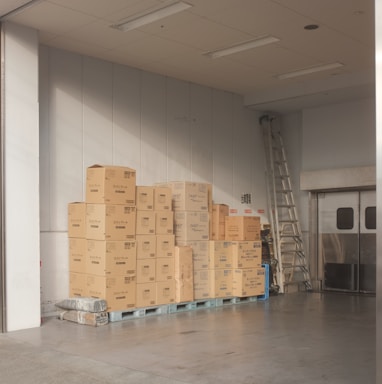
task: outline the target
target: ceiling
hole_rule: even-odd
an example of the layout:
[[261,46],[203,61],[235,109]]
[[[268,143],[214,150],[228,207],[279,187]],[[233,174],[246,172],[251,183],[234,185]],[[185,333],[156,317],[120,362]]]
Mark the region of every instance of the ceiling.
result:
[[[22,24],[38,30],[41,44],[67,50],[195,83],[243,95],[245,104],[257,110],[283,113],[326,104],[374,96],[374,0],[184,0],[192,6],[186,10],[124,33],[110,26],[159,5],[167,4],[168,0],[1,0],[0,5],[1,20]],[[219,58],[212,59],[205,53],[268,35],[279,38],[277,42]],[[337,62],[344,65],[339,68],[281,80],[276,76],[289,72]],[[317,29],[307,30],[303,27],[312,24],[318,25]]]

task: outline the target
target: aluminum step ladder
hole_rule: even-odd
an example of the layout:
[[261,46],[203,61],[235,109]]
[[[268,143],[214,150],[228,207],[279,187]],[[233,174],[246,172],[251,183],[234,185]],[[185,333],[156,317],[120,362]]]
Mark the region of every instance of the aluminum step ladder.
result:
[[269,217],[273,239],[274,257],[276,260],[276,264],[274,276],[276,280],[274,284],[279,286],[279,292],[281,293],[297,291],[303,289],[308,290],[312,290],[310,275],[305,253],[301,228],[294,198],[292,185],[282,137],[279,131],[275,131],[272,127],[272,123],[273,117],[266,115],[261,117],[259,121],[263,131],[266,159],[266,173]]

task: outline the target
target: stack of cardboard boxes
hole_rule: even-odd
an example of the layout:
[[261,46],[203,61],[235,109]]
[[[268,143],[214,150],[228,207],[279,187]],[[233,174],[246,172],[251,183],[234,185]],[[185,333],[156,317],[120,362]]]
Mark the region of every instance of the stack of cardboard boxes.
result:
[[173,232],[174,220],[172,208],[172,204],[171,189],[164,187],[142,186],[137,186],[137,223],[136,230],[137,252],[137,298],[136,307],[147,307],[155,305],[169,304],[175,302],[175,237]]
[[68,207],[68,224],[70,271],[70,297],[86,297],[101,298],[107,301],[107,311],[117,311],[172,303],[193,300],[192,250],[186,247],[179,249],[175,249],[174,214],[172,207],[172,189],[167,186],[136,186],[136,171],[126,167],[95,165],[87,169],[85,202],[70,203]]
[[188,182],[179,181],[175,182],[162,183],[161,185],[165,185],[171,188],[172,192],[174,215],[174,222],[175,242],[177,247],[191,247],[193,255],[193,270],[194,300],[209,298],[211,297],[210,293],[208,272],[209,264],[209,241],[211,229],[210,222],[210,212],[212,212],[212,192],[211,185],[206,183]]
[[135,194],[136,182],[136,175],[135,170],[125,167],[104,167],[95,165],[87,169],[86,190],[86,201],[79,203],[69,203],[68,224],[70,264],[70,297],[78,296],[100,298],[107,300],[108,311],[131,308],[135,306],[136,298],[136,243],[135,239],[136,219]]
[[263,295],[265,292],[265,269],[261,267],[262,259],[262,252],[261,231],[260,218],[253,216],[225,216],[225,239],[231,242],[233,249],[233,265],[232,288],[233,296],[242,297]]
[[85,202],[70,203],[68,209],[68,224],[70,267],[70,297],[89,297],[106,299],[109,312],[210,298],[260,295],[264,293],[264,270],[261,266],[260,218],[252,216],[229,216],[229,207],[223,204],[212,204],[212,188],[210,184],[183,181],[163,183],[152,186],[136,186],[136,171],[126,167],[95,165],[87,169]]

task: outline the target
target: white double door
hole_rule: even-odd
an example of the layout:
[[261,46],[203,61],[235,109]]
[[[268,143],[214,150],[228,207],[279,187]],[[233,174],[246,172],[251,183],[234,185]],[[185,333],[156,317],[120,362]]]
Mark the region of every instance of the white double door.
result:
[[376,292],[376,196],[375,191],[352,191],[348,192],[341,192],[319,193],[318,198],[318,249],[319,261],[322,272],[322,286],[324,290],[331,290],[372,293]]

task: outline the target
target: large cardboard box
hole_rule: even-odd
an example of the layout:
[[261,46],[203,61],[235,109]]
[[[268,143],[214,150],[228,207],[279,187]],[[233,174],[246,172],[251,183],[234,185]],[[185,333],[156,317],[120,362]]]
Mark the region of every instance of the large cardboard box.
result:
[[115,241],[93,240],[87,240],[87,252],[86,267],[87,273],[102,276],[114,276],[118,275],[131,276],[136,276],[136,243],[134,240],[130,241]]
[[212,242],[208,241],[187,241],[183,242],[181,241],[176,245],[183,246],[189,246],[192,248],[193,258],[193,265],[195,270],[209,269],[210,265],[210,243]]
[[188,246],[175,246],[175,269],[174,273],[175,279],[175,301],[178,303],[193,301],[194,299],[194,285],[193,281],[194,275],[192,247]]
[[157,236],[155,235],[136,235],[137,251],[137,259],[146,259],[155,258],[156,256],[156,250]]
[[236,296],[241,297],[256,296],[265,294],[265,268],[250,268],[246,269],[233,269],[233,295]]
[[71,272],[69,272],[69,297],[88,297],[87,278],[87,274],[83,273]]
[[194,270],[194,298],[195,300],[212,298],[211,297],[210,286],[212,276],[211,275],[211,270]]
[[157,235],[164,235],[173,234],[174,232],[174,215],[173,211],[155,211],[156,217],[156,227],[155,225]]
[[133,308],[135,307],[136,295],[136,283],[135,276],[109,276],[107,277],[87,274],[87,279],[88,295],[90,297],[103,299],[107,301],[107,312],[120,311]]
[[202,183],[183,181],[163,183],[159,186],[166,186],[172,188],[172,207],[174,211],[197,211],[208,212],[209,199],[208,190],[208,186],[206,183]]
[[216,298],[233,297],[233,269],[215,269],[210,271],[211,275],[210,284],[210,294],[212,298]]
[[86,202],[74,202],[68,204],[68,238],[86,238]]
[[232,242],[233,250],[233,268],[260,268],[262,261],[262,241],[238,241],[236,242]]
[[131,206],[121,205],[97,204],[87,204],[86,209],[86,238],[96,240],[130,240],[135,238],[136,218],[136,208]]
[[72,272],[82,273],[86,273],[86,266],[87,244],[87,240],[84,238],[69,238],[69,271]]
[[136,181],[136,171],[130,168],[121,166],[110,166],[94,165],[87,168],[86,181],[86,203],[107,204],[135,205]]
[[226,269],[233,268],[233,249],[232,242],[228,241],[217,240],[213,241],[210,241],[210,246],[209,269]]
[[152,211],[154,208],[154,187],[150,186],[137,186],[136,189],[136,207],[138,211],[141,210],[147,210]]
[[156,259],[138,259],[137,262],[137,283],[141,284],[144,283],[155,282],[156,280]]
[[136,234],[139,235],[144,235],[155,234],[155,224],[156,216],[154,211],[143,211],[137,210],[136,215]]
[[136,286],[136,307],[139,308],[154,306],[156,305],[156,284],[155,282],[151,282],[149,283],[138,283]]
[[172,210],[172,190],[170,187],[162,186],[155,186],[154,189],[154,210],[159,211],[167,211]]
[[261,241],[261,232],[260,217],[254,216],[225,216],[225,236],[226,240],[233,241]]
[[175,236],[173,235],[157,235],[156,238],[157,239],[156,246],[156,257],[159,258],[173,257],[174,255],[175,241]]
[[156,281],[164,281],[173,280],[174,278],[174,274],[175,262],[174,257],[170,258],[168,257],[164,257],[166,258],[156,258],[156,267],[155,271],[156,275]]
[[209,240],[209,212],[197,212],[183,211],[179,211],[174,213],[174,226],[175,238],[176,244],[180,244],[180,242]]
[[175,302],[175,280],[171,279],[173,280],[171,280],[156,282],[156,305],[161,305],[170,304]]
[[225,240],[225,217],[230,215],[229,214],[229,206],[224,204],[213,204],[212,209],[212,217],[211,221],[212,231],[212,235],[211,239],[214,240]]

